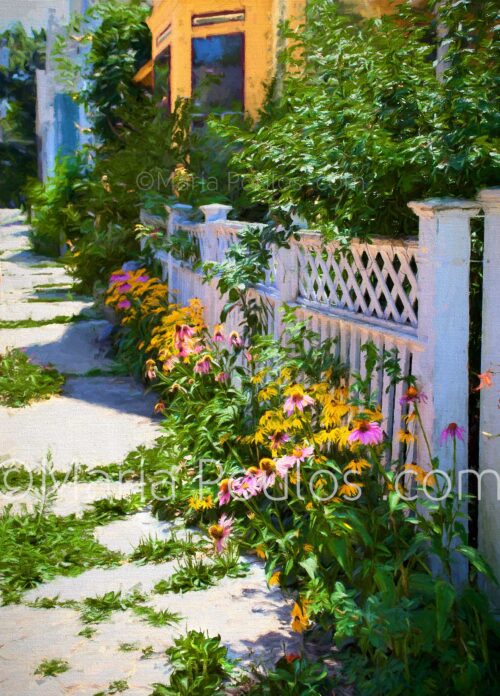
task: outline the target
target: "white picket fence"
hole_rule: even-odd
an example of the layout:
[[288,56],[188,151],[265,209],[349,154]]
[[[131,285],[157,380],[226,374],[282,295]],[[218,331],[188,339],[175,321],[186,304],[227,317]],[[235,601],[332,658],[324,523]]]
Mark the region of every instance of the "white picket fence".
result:
[[[290,248],[272,249],[272,262],[264,283],[254,289],[269,302],[269,333],[279,336],[282,329],[280,307],[285,303],[296,308],[298,317],[307,319],[322,341],[333,336],[337,355],[355,372],[365,373],[363,345],[371,340],[380,351],[397,351],[403,376],[414,375],[427,398],[420,408],[432,453],[440,456],[440,468],[448,472],[453,464],[451,448],[441,448],[439,440],[441,431],[452,421],[468,429],[468,408],[469,281],[471,236],[469,220],[483,210],[486,218],[484,263],[485,275],[483,318],[483,372],[489,369],[500,372],[500,313],[495,310],[500,297],[500,188],[481,192],[478,201],[439,199],[408,204],[419,218],[419,237],[402,240],[374,239],[368,244],[354,240],[346,253],[334,243],[323,244],[321,235],[303,230],[298,240],[291,239]],[[227,247],[237,241],[238,233],[249,223],[226,220],[230,207],[215,204],[201,207],[206,219],[203,223],[190,223],[188,207],[179,205],[168,209],[167,236],[182,231],[195,243],[201,263],[224,260]],[[199,297],[204,306],[207,323],[212,326],[217,323],[225,301],[217,291],[215,279],[205,284],[201,267],[160,250],[157,254],[174,299],[184,305],[191,297]],[[373,376],[373,389],[378,395],[384,416],[384,428],[392,445],[391,459],[416,461],[427,468],[429,456],[421,433],[417,433],[417,445],[406,448],[400,442],[398,436],[404,409],[400,402],[405,384],[391,385],[389,375],[380,368]],[[481,430],[494,437],[483,436],[481,442],[481,471],[496,469],[500,473],[496,434],[500,434],[498,377],[493,389],[481,398]],[[485,539],[496,538],[495,544],[484,540],[482,546],[500,578],[500,510],[495,487],[485,486],[480,513],[480,531]],[[467,437],[458,450],[458,470],[468,467]],[[228,329],[238,329],[243,318],[236,311],[229,316]],[[142,213],[142,223],[158,225],[161,221]],[[495,599],[500,607],[500,592],[492,590]]]

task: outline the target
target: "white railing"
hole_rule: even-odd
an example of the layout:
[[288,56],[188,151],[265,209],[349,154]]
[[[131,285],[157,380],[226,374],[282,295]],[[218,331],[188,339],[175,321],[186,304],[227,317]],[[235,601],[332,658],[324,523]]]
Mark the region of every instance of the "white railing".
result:
[[[368,244],[355,239],[346,250],[331,242],[325,244],[317,233],[307,231],[292,239],[289,248],[272,249],[271,267],[254,291],[267,300],[269,311],[268,332],[279,338],[282,328],[280,307],[284,304],[295,307],[299,318],[306,319],[322,340],[335,337],[335,353],[354,372],[366,373],[362,345],[371,340],[380,351],[397,354],[403,376],[414,375],[428,400],[419,407],[432,452],[439,455],[441,469],[448,472],[453,465],[451,448],[440,447],[439,434],[452,421],[468,429],[468,404],[469,286],[471,237],[469,220],[483,208],[486,220],[485,227],[483,334],[482,371],[500,372],[499,312],[496,307],[500,293],[500,189],[491,189],[480,194],[480,202],[442,199],[408,204],[419,218],[419,237],[402,240],[374,239]],[[188,206],[174,206],[168,210],[167,235],[182,231],[197,243],[200,264],[178,260],[170,253],[158,252],[173,298],[183,305],[193,297],[199,297],[204,306],[207,323],[212,326],[218,322],[225,300],[218,292],[216,279],[204,284],[201,266],[206,261],[223,261],[227,250],[247,223],[227,221],[229,206],[214,205],[202,207],[205,223],[190,223]],[[381,367],[372,377],[372,389],[377,394],[384,416],[384,427],[391,444],[391,460],[416,461],[428,468],[430,459],[421,432],[417,432],[417,445],[406,447],[399,442],[398,433],[406,407],[400,403],[405,386],[402,382],[392,386],[390,376]],[[481,471],[498,466],[497,451],[500,433],[498,376],[493,389],[481,395]],[[500,514],[494,486],[482,491],[489,504],[480,505],[481,546],[500,577],[500,557],[497,544],[487,540],[500,538]],[[458,471],[468,467],[467,436],[457,452]],[[228,316],[227,329],[239,329],[242,317],[236,310]],[[500,605],[500,592],[491,589],[490,594]]]

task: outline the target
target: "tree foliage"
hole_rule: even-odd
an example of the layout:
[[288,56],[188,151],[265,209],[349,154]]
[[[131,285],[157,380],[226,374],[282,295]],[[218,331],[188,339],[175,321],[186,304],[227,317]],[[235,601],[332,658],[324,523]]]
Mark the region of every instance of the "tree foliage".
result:
[[0,45],[8,51],[7,65],[0,65],[0,101],[5,100],[6,104],[5,116],[0,121],[1,136],[0,141],[0,206],[18,205],[22,201],[23,191],[28,177],[36,175],[37,169],[36,140],[36,69],[44,67],[45,53],[45,35],[44,31],[27,33],[20,23],[0,34]]
[[[95,135],[106,142],[120,138],[124,118],[129,108],[136,108],[144,99],[144,89],[132,81],[138,69],[151,57],[151,35],[145,21],[150,12],[150,5],[142,0],[129,0],[125,3],[118,0],[107,0],[96,4],[83,16],[77,16],[56,42],[55,53],[61,76],[74,90],[74,97],[87,108],[92,121],[92,128]],[[75,40],[85,54],[84,61],[75,61],[70,46]]]
[[369,234],[397,235],[411,231],[415,223],[407,207],[408,200],[436,196],[473,196],[479,187],[498,182],[498,106],[494,99],[498,45],[494,41],[496,14],[495,3],[466,0],[440,3],[440,21],[446,28],[446,69],[441,81],[436,75],[434,60],[438,43],[436,15],[432,7],[422,12],[409,11],[406,2],[396,15],[374,20],[359,20],[339,13],[337,5],[326,0],[310,0],[306,25],[297,34],[286,30],[289,46],[283,57],[288,68],[280,97],[268,106],[257,126],[248,130],[227,126],[220,127],[230,141],[237,141],[242,149],[233,157],[233,166],[244,175],[248,192],[257,200],[280,212],[294,210],[327,235],[347,238]]

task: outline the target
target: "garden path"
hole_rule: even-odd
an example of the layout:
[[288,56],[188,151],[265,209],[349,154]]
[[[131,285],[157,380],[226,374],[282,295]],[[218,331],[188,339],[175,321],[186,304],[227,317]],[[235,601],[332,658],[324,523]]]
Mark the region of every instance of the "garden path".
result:
[[[88,637],[80,632],[86,627],[76,606],[40,607],[31,604],[39,598],[58,598],[58,602],[76,602],[112,591],[127,593],[139,587],[143,593],[149,593],[157,581],[170,577],[176,568],[176,562],[138,564],[126,559],[143,537],[152,536],[165,540],[172,534],[173,524],[160,522],[146,509],[95,530],[98,542],[125,555],[122,564],[111,568],[92,568],[75,577],[58,577],[27,592],[20,603],[0,607],[0,693],[4,696],[92,696],[122,692],[132,696],[151,695],[152,683],[168,681],[169,669],[164,652],[177,634],[192,628],[220,636],[230,655],[245,664],[274,663],[285,649],[297,650],[297,639],[289,630],[290,601],[284,599],[278,589],[268,590],[261,564],[251,561],[249,574],[242,578],[226,577],[210,589],[182,594],[149,594],[146,603],[156,611],[167,609],[183,617],[178,625],[158,627],[149,624],[130,609],[114,612]],[[94,314],[91,299],[71,296],[71,280],[62,265],[35,255],[29,247],[29,229],[17,211],[0,211],[0,353],[9,347],[22,347],[35,362],[51,363],[68,376],[62,395],[18,409],[0,407],[0,467],[14,462],[30,470],[39,470],[49,456],[55,470],[65,472],[82,463],[91,468],[122,461],[127,453],[140,445],[152,445],[159,433],[159,421],[151,416],[154,399],[130,378],[114,376],[106,342],[109,325]],[[60,484],[51,509],[58,515],[80,514],[93,500],[132,495],[138,483],[93,482]],[[0,496],[0,508],[12,503],[11,512],[29,513],[37,499],[30,493],[5,493]],[[42,661],[55,659],[67,662],[68,670],[53,677],[34,674]]]

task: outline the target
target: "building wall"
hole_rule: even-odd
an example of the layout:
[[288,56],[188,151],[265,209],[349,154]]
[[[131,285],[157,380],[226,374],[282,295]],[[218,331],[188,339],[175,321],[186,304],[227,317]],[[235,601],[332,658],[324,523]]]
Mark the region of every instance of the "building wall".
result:
[[49,19],[49,12],[52,9],[60,19],[64,21],[68,19],[68,0],[0,0],[0,33],[17,22],[21,22],[28,32],[31,28],[39,30],[47,27]]
[[[174,105],[177,98],[188,98],[192,96],[192,39],[239,32],[243,32],[245,37],[245,111],[255,117],[265,98],[267,86],[275,73],[277,56],[280,48],[278,26],[284,20],[288,20],[293,27],[303,20],[307,0],[154,0],[152,13],[148,21],[152,34],[152,52],[153,60],[166,49],[170,47],[171,63],[170,90],[170,104]],[[346,9],[358,12],[365,17],[378,16],[391,11],[400,0],[339,0]],[[192,16],[213,13],[235,12],[245,10],[245,21],[192,27]]]
[[[45,70],[37,70],[37,122],[36,127],[38,146],[39,177],[44,181],[53,174],[57,157],[74,153],[88,140],[88,136],[83,132],[89,125],[84,109],[72,101],[65,86],[60,83],[56,65],[51,55],[56,35],[61,32],[69,15],[75,13],[84,13],[94,0],[66,0],[65,12],[59,15],[54,11],[50,12],[47,28],[47,57]],[[79,44],[69,48],[72,59],[76,61],[84,59]]]
[[[266,87],[274,72],[276,56],[278,19],[284,19],[303,12],[305,0],[162,0],[154,3],[152,15],[148,21],[153,37],[153,59],[170,45],[171,52],[171,103],[175,103],[177,97],[192,97],[192,39],[232,33],[243,32],[245,36],[245,110],[252,115],[256,115],[264,100]],[[245,10],[245,21],[216,25],[192,27],[192,16],[216,12],[221,13],[239,10]],[[165,41],[160,41],[161,35],[170,25],[171,33]]]

